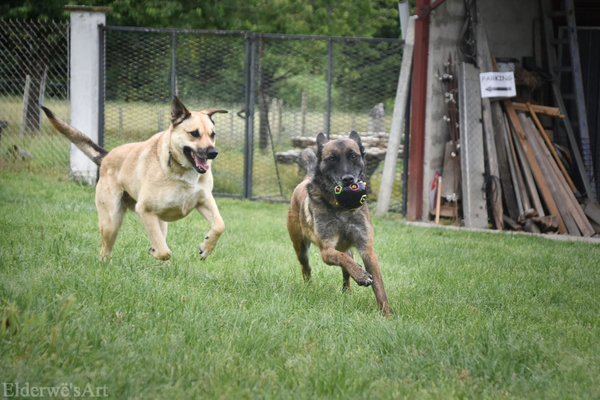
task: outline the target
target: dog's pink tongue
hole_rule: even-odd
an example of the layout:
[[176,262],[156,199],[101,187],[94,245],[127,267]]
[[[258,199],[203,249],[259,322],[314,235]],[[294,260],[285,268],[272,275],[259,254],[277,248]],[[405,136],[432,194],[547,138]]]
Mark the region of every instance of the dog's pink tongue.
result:
[[193,155],[194,160],[197,167],[205,171],[209,170],[209,166],[206,159],[202,158],[200,158],[194,153],[192,153]]

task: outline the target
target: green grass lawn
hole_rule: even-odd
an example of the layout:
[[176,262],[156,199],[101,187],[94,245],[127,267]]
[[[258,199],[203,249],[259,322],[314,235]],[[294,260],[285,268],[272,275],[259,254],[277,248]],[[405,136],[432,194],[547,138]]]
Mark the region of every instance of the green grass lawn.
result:
[[532,236],[479,233],[409,226],[394,216],[374,219],[375,243],[394,316],[389,321],[378,314],[372,289],[355,286],[352,294],[341,294],[342,278],[339,268],[325,265],[312,248],[313,282],[305,286],[285,228],[287,205],[217,198],[227,229],[212,256],[200,262],[197,248],[208,226],[197,213],[170,225],[168,241],[174,257],[165,265],[148,255],[149,243],[139,221],[131,212],[124,222],[110,265],[98,261],[100,245],[94,202],[94,188],[47,176],[0,171],[0,389],[54,387],[104,390],[109,398],[191,399],[195,398],[360,399],[421,398],[600,399],[600,245],[577,242],[560,242]]

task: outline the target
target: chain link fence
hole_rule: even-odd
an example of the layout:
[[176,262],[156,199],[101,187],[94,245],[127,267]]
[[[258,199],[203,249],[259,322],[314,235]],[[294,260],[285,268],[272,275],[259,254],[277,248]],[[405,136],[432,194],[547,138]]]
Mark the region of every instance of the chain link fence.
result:
[[[104,81],[104,135],[100,142],[109,150],[122,143],[144,140],[157,132],[168,128],[170,121],[170,100],[177,94],[191,111],[212,108],[226,108],[230,113],[215,115],[219,156],[213,164],[216,193],[231,196],[287,201],[304,173],[297,163],[297,155],[302,148],[313,145],[319,131],[333,136],[357,130],[368,150],[369,183],[372,201],[376,200],[391,118],[403,48],[401,40],[346,38],[260,34],[245,32],[137,28],[104,26],[101,73]],[[3,129],[0,147],[4,168],[53,169],[65,174],[68,170],[68,143],[40,117],[39,104],[46,104],[64,118],[69,116],[68,85],[69,23],[45,22],[21,22],[0,20],[1,43],[0,68],[0,118]],[[400,159],[392,195],[392,210],[400,210],[402,199],[402,163]],[[27,157],[15,157],[11,154],[21,150],[27,152]]]
[[68,142],[47,123],[42,116],[40,105],[45,104],[63,115],[68,115],[69,69],[69,24],[65,22],[48,21],[48,22],[0,19],[0,160],[2,168],[21,169],[44,171],[54,170],[63,172],[67,170],[68,162]]

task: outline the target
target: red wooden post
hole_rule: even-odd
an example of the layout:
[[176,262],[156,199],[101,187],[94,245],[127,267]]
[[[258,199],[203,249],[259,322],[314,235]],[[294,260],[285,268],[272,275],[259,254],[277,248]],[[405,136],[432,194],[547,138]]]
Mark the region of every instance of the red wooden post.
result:
[[416,0],[416,12],[418,17],[415,22],[415,33],[414,58],[412,84],[409,154],[409,160],[407,212],[406,218],[410,220],[420,220],[422,216],[422,205],[424,158],[425,120],[425,115],[427,95],[427,75],[429,28],[429,14],[431,9],[429,0]]

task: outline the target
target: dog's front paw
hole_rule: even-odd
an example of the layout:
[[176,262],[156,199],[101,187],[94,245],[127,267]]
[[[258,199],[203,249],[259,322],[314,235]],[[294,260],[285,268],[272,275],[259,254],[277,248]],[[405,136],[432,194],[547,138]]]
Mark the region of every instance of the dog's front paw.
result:
[[150,247],[149,252],[152,256],[159,260],[163,261],[167,261],[170,260],[171,256],[171,252],[169,249],[168,251],[161,254],[157,252],[155,248],[154,247]]
[[205,242],[204,242],[200,245],[199,250],[199,255],[201,259],[202,260],[206,259],[210,253],[205,244]]
[[201,259],[203,260],[205,259],[211,254],[215,247],[216,243],[216,239],[218,239],[218,236],[210,235],[212,234],[207,234],[202,242],[199,247],[199,254]]
[[372,275],[367,272],[363,270],[361,275],[356,279],[356,281],[359,286],[363,286],[367,287],[372,285],[373,283],[373,279]]

